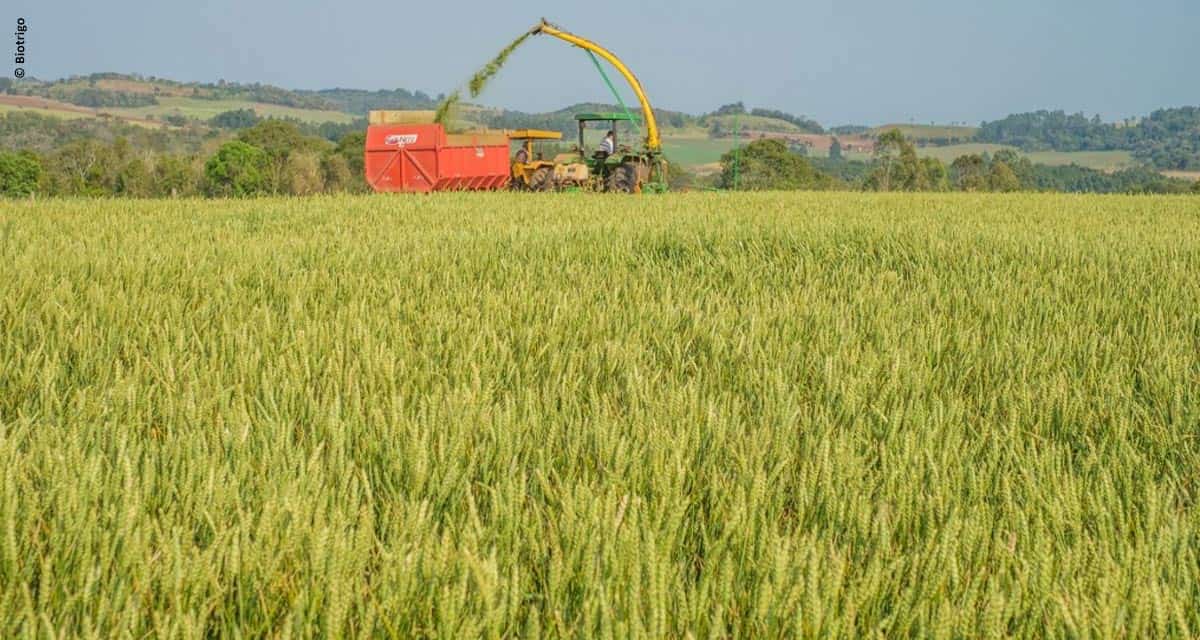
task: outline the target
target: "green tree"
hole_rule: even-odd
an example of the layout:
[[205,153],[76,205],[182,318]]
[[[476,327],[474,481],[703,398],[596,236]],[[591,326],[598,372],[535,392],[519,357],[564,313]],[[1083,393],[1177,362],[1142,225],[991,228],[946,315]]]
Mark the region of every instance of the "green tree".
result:
[[287,171],[289,158],[293,153],[318,152],[328,147],[328,142],[319,138],[305,135],[294,122],[275,119],[267,119],[239,133],[238,140],[261,149],[266,155],[268,162],[264,174],[267,190],[273,193],[280,193],[288,191],[290,187]]
[[271,162],[266,152],[256,146],[240,141],[230,141],[221,146],[204,166],[209,195],[243,197],[263,193],[269,190],[267,175]]
[[142,158],[135,157],[126,161],[117,169],[111,190],[113,194],[134,197],[146,197],[154,195],[154,183],[152,173]]
[[364,129],[344,135],[337,143],[334,152],[345,159],[351,173],[359,178],[359,182],[365,187],[365,142],[366,134]]
[[316,153],[293,153],[288,157],[286,171],[287,192],[293,195],[309,195],[321,192],[324,188],[324,180],[320,158]]
[[1001,149],[992,156],[992,163],[1001,162],[1007,165],[1017,177],[1022,189],[1029,188],[1034,188],[1036,170],[1032,162],[1026,157],[1011,149]]
[[735,166],[737,176],[736,187],[741,190],[827,189],[834,185],[834,180],[828,176],[815,170],[807,159],[790,151],[782,141],[774,139],[759,139],[741,149],[728,152],[721,157],[722,170],[719,185],[723,188],[734,188]]
[[976,191],[985,191],[990,188],[987,173],[988,169],[982,156],[978,154],[962,155],[955,159],[951,165],[951,172],[955,186],[958,190],[971,192]]
[[1019,180],[1007,163],[993,160],[991,168],[988,175],[988,185],[991,191],[1002,192],[1012,192],[1020,190],[1021,186]]
[[716,110],[712,115],[725,115],[744,114],[747,112],[743,102],[739,101],[739,102],[723,105]]
[[209,120],[210,124],[215,127],[236,130],[245,129],[254,126],[261,120],[253,109],[245,108],[243,109],[230,110],[218,114]]
[[294,122],[276,119],[266,119],[239,133],[237,139],[241,141],[259,148],[272,158],[286,158],[292,151],[309,151],[321,149],[325,146],[323,141],[318,138],[305,135]]
[[46,164],[48,174],[47,181],[53,194],[99,196],[108,193],[106,176],[110,150],[106,148],[95,139],[82,139],[73,141],[59,147]]
[[945,191],[949,188],[948,173],[945,164],[936,158],[930,157],[920,158],[920,174],[921,190],[936,191]]
[[902,133],[897,129],[892,129],[879,136],[875,144],[874,155],[877,165],[877,169],[869,179],[875,190],[884,191],[891,191],[899,180],[897,175],[901,169],[900,165],[901,157],[907,143]]
[[1200,179],[1197,179],[1193,184],[1191,191],[1195,193],[1200,194]]
[[837,137],[833,137],[829,151],[829,158],[833,160],[841,160],[843,156],[841,143]]
[[917,156],[914,145],[897,129],[891,129],[878,137],[875,147],[876,168],[868,177],[865,184],[867,188],[882,191],[916,191],[943,188],[945,180],[945,170],[939,161],[934,164],[924,162]]
[[38,159],[33,153],[26,151],[20,152],[0,152],[0,195],[11,197],[22,197],[30,195],[37,191],[42,174],[42,166]]
[[194,163],[190,158],[174,155],[166,155],[158,157],[154,172],[154,180],[156,195],[163,196],[177,197],[194,195],[198,192],[199,176]]
[[[321,158],[321,173],[325,191],[330,193],[353,191],[357,190],[355,182],[356,177],[351,171],[345,157],[336,153],[328,153]],[[363,182],[360,177],[357,182]]]

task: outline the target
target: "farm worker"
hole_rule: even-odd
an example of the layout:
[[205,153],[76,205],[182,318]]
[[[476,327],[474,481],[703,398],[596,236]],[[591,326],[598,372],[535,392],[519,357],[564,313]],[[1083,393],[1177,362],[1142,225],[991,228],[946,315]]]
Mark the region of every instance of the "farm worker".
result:
[[528,153],[524,147],[520,147],[516,153],[515,161],[519,163],[526,163],[528,160]]
[[605,156],[612,155],[615,150],[615,133],[613,130],[609,130],[600,145],[600,150]]

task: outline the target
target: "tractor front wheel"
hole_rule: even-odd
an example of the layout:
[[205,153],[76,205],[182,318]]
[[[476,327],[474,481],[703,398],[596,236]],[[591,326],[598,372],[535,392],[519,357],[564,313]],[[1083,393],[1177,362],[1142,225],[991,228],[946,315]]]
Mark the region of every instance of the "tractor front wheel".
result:
[[614,168],[612,172],[608,177],[606,186],[606,190],[610,192],[629,193],[636,193],[639,189],[638,171],[637,166],[633,163],[626,162]]

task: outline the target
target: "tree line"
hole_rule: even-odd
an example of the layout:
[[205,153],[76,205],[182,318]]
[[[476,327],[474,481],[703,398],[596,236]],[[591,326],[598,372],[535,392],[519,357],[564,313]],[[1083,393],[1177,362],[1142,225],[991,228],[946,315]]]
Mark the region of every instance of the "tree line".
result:
[[[421,91],[412,91],[402,88],[371,91],[339,88],[315,90],[292,90],[261,83],[239,83],[220,80],[214,83],[187,83],[138,74],[95,73],[83,76],[72,76],[54,81],[43,81],[31,78],[19,81],[0,77],[0,91],[8,94],[45,97],[87,107],[137,107],[157,104],[160,86],[172,93],[202,100],[240,100],[300,108],[338,111],[365,116],[371,109],[433,109],[440,100]],[[106,80],[150,83],[154,90],[141,92],[100,88],[99,83]]]
[[304,195],[333,192],[362,192],[368,189],[363,178],[363,150],[365,134],[362,130],[347,133],[335,142],[305,131],[294,122],[269,118],[242,129],[232,139],[208,138],[190,150],[187,145],[158,147],[137,143],[119,133],[110,140],[99,137],[76,137],[46,150],[26,149],[0,151],[0,195],[20,198],[34,194],[55,196],[190,197],[242,197],[258,195]]
[[[301,195],[332,192],[366,192],[363,174],[364,123],[312,125],[284,119],[263,119],[247,108],[217,115],[207,127],[149,128],[96,119],[67,121],[34,113],[16,112],[0,116],[0,195],[20,197],[32,195],[155,197],[240,197],[274,194]],[[803,189],[855,189],[885,191],[1057,191],[1113,193],[1165,193],[1200,192],[1200,184],[1164,176],[1144,167],[1108,173],[1076,166],[1049,166],[1036,164],[1012,150],[961,156],[948,165],[932,157],[919,157],[913,144],[897,129],[881,134],[870,161],[808,157],[776,139],[762,139],[722,156],[722,171],[710,184],[672,163],[670,180],[674,188],[709,185],[726,189],[756,190]]]
[[958,157],[949,166],[933,157],[919,157],[913,144],[897,129],[880,134],[871,161],[849,160],[838,157],[810,159],[792,150],[779,139],[761,139],[722,155],[722,169],[714,186],[725,189],[754,190],[804,189],[808,190],[857,189],[872,191],[951,191],[996,192],[1039,191],[1118,193],[1200,193],[1200,183],[1164,176],[1148,168],[1134,168],[1108,173],[1075,165],[1055,166],[1036,164],[1013,150],[1002,150],[994,154],[969,154]]
[[978,141],[1014,146],[1026,151],[1043,150],[1071,151],[1108,150],[1129,150],[1136,158],[1161,169],[1186,170],[1200,170],[1200,107],[1180,107],[1153,111],[1148,117],[1121,123],[1105,123],[1097,116],[1089,118],[1080,113],[1068,114],[1062,111],[1039,111],[1012,115],[997,121],[983,123],[975,136]]
[[[995,121],[982,123],[974,137],[944,136],[925,138],[917,143],[939,146],[975,141],[1015,146],[1023,150],[1090,151],[1127,150],[1137,159],[1159,169],[1200,171],[1200,106],[1156,110],[1146,117],[1118,123],[1105,123],[1097,116],[1046,110],[1014,114]],[[48,82],[30,78],[18,81],[0,77],[0,90],[11,94],[46,97],[94,108],[138,107],[158,104],[158,90],[205,100],[243,100],[301,108],[334,110],[363,116],[371,109],[434,109],[442,97],[400,88],[374,91],[350,89],[291,90],[260,83],[186,83],[137,74],[97,73]],[[709,129],[711,137],[728,137],[732,126],[721,117],[743,114],[787,122],[806,133],[823,133],[826,129],[812,119],[775,109],[757,108],[749,109],[741,102],[733,102],[701,116],[656,108],[656,114],[665,128],[699,127]],[[498,128],[537,127],[571,133],[574,129],[573,108],[540,114],[506,110],[483,110],[474,114],[482,124]],[[153,91],[131,91],[102,88],[99,83],[106,80],[152,83]],[[868,132],[868,127],[850,125],[830,128],[837,135]],[[168,115],[162,120],[179,127],[187,123],[184,116]],[[614,105],[604,105],[605,110],[616,110]]]

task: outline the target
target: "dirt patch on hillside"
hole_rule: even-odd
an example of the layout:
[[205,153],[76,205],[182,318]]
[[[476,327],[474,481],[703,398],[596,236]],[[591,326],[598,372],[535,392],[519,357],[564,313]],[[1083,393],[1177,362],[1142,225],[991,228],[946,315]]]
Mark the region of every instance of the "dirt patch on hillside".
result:
[[1183,171],[1166,170],[1159,172],[1162,174],[1169,177],[1178,178],[1194,181],[1200,181],[1200,171]]
[[59,101],[35,96],[24,96],[0,95],[0,104],[4,104],[23,108],[42,109],[71,112],[92,115],[96,114],[95,110],[93,109]]
[[26,109],[80,114],[85,116],[114,119],[133,124],[155,127],[168,127],[164,122],[146,119],[129,117],[59,101],[35,96],[24,96],[0,95],[0,104]]

